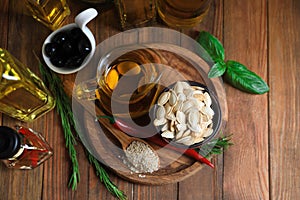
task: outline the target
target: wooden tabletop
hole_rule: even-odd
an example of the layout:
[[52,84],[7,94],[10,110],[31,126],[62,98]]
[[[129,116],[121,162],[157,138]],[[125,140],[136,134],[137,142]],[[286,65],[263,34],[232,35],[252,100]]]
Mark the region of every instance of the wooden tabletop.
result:
[[[232,200],[282,199],[293,200],[300,199],[300,169],[299,165],[300,157],[300,140],[298,136],[300,129],[300,81],[298,77],[300,61],[300,0],[254,0],[250,1],[230,0],[214,0],[208,15],[200,25],[191,29],[181,31],[195,39],[199,30],[209,31],[221,40],[225,48],[226,59],[236,60],[244,64],[267,81],[271,91],[263,95],[253,95],[242,92],[225,83],[229,115],[225,134],[233,134],[232,139],[233,145],[224,154],[212,158],[216,168],[212,169],[205,166],[193,176],[177,183],[158,186],[152,186],[131,183],[117,176],[108,170],[111,180],[127,195],[128,199],[225,199]],[[12,126],[16,124],[22,124],[43,133],[54,150],[54,156],[39,167],[33,170],[23,171],[7,169],[4,165],[0,165],[0,200],[24,199],[28,200],[47,199],[116,199],[107,190],[95,174],[93,167],[88,162],[81,144],[76,147],[79,162],[81,178],[76,191],[72,191],[68,186],[71,163],[70,162],[58,113],[54,110],[33,122],[26,124],[4,115],[0,116],[2,125]],[[12,0],[2,0],[0,11],[0,46],[8,50],[32,70],[38,74],[38,62],[34,56],[33,51],[40,52],[43,40],[52,32],[29,16],[22,1]],[[100,6],[93,6],[98,10],[99,16],[87,25],[95,35],[97,44],[110,37],[120,32],[118,17],[113,6]],[[79,12],[91,6],[76,0],[69,0],[71,14],[64,23],[71,23]],[[63,80],[74,81],[76,74],[60,76]],[[167,27],[158,21],[157,26]]]

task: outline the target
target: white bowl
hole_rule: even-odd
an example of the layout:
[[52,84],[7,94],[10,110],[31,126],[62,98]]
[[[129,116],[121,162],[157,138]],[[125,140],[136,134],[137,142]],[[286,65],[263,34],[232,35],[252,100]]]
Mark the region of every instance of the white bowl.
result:
[[[97,15],[97,11],[96,10],[91,8],[84,11],[77,15],[75,19],[75,23],[72,23],[64,26],[56,30],[49,35],[45,40],[42,47],[42,52],[43,58],[48,67],[55,72],[62,74],[69,74],[74,73],[82,69],[89,63],[95,52],[96,46],[95,38],[90,29],[86,27],[86,24]],[[80,28],[87,37],[89,40],[91,44],[91,52],[87,55],[82,63],[79,67],[75,68],[62,67],[58,67],[52,64],[49,57],[46,55],[45,51],[45,47],[47,43],[50,43],[53,36],[57,34],[58,32],[70,30],[77,27]]]

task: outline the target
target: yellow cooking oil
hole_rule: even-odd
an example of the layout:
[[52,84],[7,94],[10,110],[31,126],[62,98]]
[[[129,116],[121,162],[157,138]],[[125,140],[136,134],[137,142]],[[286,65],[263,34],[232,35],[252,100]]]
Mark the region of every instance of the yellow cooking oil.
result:
[[63,22],[66,18],[66,17],[70,15],[70,10],[66,0],[25,0],[25,3],[27,7],[31,13],[34,19],[35,19],[43,24],[52,30],[55,30],[62,26]]
[[0,112],[1,112],[19,120],[26,122],[31,122],[42,115],[54,108],[55,104],[55,99],[39,77],[34,74],[30,69],[26,67],[18,60],[10,54],[7,50],[0,48],[0,75],[1,73],[0,82]]

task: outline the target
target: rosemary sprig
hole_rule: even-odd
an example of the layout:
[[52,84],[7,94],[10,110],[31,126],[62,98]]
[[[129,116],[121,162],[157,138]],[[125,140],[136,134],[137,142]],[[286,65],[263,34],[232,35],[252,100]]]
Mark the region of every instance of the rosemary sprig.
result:
[[72,131],[72,127],[74,127],[74,122],[72,110],[69,97],[66,94],[63,89],[63,85],[60,78],[58,76],[48,69],[46,69],[40,62],[39,67],[43,80],[55,97],[56,99],[56,108],[60,116],[64,134],[66,145],[67,150],[68,148],[70,158],[72,163],[72,170],[68,185],[74,190],[77,188],[77,185],[80,180],[80,175],[79,168],[75,146],[77,143]]
[[201,147],[201,148],[196,151],[200,152],[198,153],[206,157],[211,157],[209,156],[214,155],[221,154],[230,146],[234,144],[231,142],[230,143],[231,137],[231,135],[227,136],[222,136],[218,138],[212,140],[206,144],[202,146]]
[[[56,98],[56,106],[59,113],[62,121],[62,125],[66,141],[66,146],[69,150],[70,157],[72,162],[72,173],[69,182],[69,187],[75,190],[80,179],[80,177],[76,149],[75,150],[76,140],[73,134],[72,130],[74,130],[78,136],[78,130],[76,130],[75,123],[72,112],[70,99],[63,88],[63,85],[60,78],[53,72],[51,70],[47,69],[40,63],[39,65],[42,76],[45,83],[49,88],[53,94]],[[90,163],[94,166],[96,173],[100,180],[105,186],[111,194],[117,197],[118,199],[123,200],[127,199],[127,198],[123,191],[119,190],[116,185],[112,183],[107,173],[96,158],[94,158],[87,150],[87,157]]]
[[123,191],[119,190],[116,185],[112,183],[109,177],[109,176],[105,170],[101,165],[98,160],[93,157],[88,151],[87,153],[88,159],[90,163],[94,166],[96,173],[96,174],[99,178],[102,183],[104,183],[105,187],[109,190],[108,191],[119,199],[122,200],[126,200],[127,198]]

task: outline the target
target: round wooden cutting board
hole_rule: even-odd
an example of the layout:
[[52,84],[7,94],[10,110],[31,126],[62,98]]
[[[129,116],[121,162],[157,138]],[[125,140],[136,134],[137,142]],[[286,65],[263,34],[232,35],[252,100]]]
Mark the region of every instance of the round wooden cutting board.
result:
[[[143,173],[141,174],[132,172],[123,161],[124,153],[119,143],[111,133],[111,131],[120,131],[112,126],[107,119],[102,119],[101,123],[95,121],[97,113],[98,108],[94,101],[82,101],[78,102],[73,100],[73,109],[74,117],[77,122],[77,126],[79,130],[81,140],[87,149],[100,161],[111,169],[115,173],[126,180],[142,184],[158,185],[178,182],[194,174],[203,168],[208,166],[200,163],[191,158],[169,149],[158,146],[148,141],[151,146],[155,149],[159,156],[160,160],[160,169],[152,173]],[[221,109],[222,117],[222,130],[226,124],[228,115],[226,97],[225,91],[223,85],[222,80],[218,78],[208,79],[207,74],[211,67],[201,58],[197,52],[197,45],[193,44],[196,48],[191,50],[178,45],[163,43],[147,43],[147,48],[153,48],[158,51],[165,58],[164,65],[167,66],[164,70],[161,80],[166,81],[165,85],[169,85],[183,78],[186,80],[196,81],[207,85],[212,92],[217,96]],[[82,77],[78,77],[75,83],[76,84],[89,79],[94,76],[98,66],[93,66],[88,70],[92,70],[92,73],[86,70],[78,73]],[[99,60],[102,55],[100,52],[95,59]],[[171,75],[175,72],[181,76]]]

